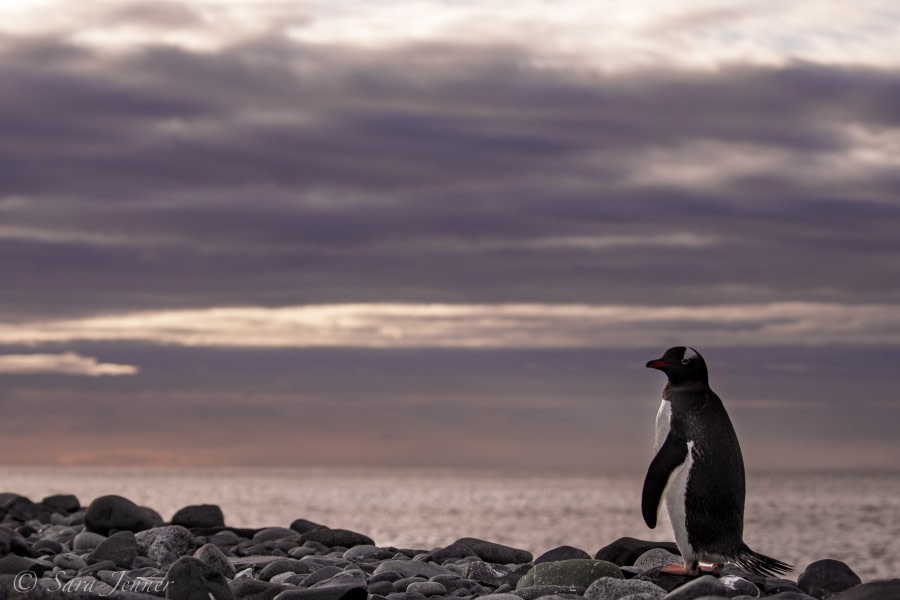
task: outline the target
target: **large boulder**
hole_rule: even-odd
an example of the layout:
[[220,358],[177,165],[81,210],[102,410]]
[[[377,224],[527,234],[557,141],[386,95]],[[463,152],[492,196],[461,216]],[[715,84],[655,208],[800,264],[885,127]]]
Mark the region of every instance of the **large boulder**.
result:
[[342,529],[318,528],[320,529],[313,529],[301,535],[299,542],[302,544],[308,541],[312,541],[317,542],[329,547],[340,547],[349,548],[361,545],[374,545],[374,541],[369,537],[359,533]]
[[854,586],[861,584],[861,579],[848,565],[840,561],[831,559],[824,559],[809,564],[797,581],[797,586],[804,592],[816,598],[822,599],[833,594],[844,591]]
[[84,517],[84,524],[87,531],[108,535],[113,530],[123,530],[138,532],[150,529],[161,524],[161,520],[151,511],[138,505],[123,497],[115,495],[100,496],[91,502]]
[[172,525],[159,527],[137,533],[135,537],[141,554],[161,564],[169,564],[174,562],[179,558],[187,554],[192,554],[195,548],[196,542],[191,532],[182,526]]
[[40,503],[54,511],[63,514],[69,514],[78,511],[80,507],[80,503],[76,495],[66,494],[47,496]]
[[828,597],[828,600],[883,600],[900,598],[900,579],[894,577],[894,579],[874,581],[855,586],[845,591]]
[[224,516],[220,506],[204,504],[202,505],[192,505],[182,508],[175,513],[171,520],[171,525],[180,525],[187,528],[197,528],[220,527],[224,527]]
[[548,585],[561,586],[570,586],[586,588],[598,579],[605,577],[624,578],[618,566],[610,562],[590,559],[570,559],[568,560],[536,564],[533,569],[534,573],[533,585],[538,586]]
[[134,534],[130,531],[120,531],[100,542],[93,551],[92,558],[96,561],[110,560],[118,566],[124,568],[129,568],[140,553]]
[[199,598],[214,600],[233,600],[234,596],[225,578],[221,573],[205,563],[192,557],[184,556],[175,561],[168,570],[165,580],[166,584],[165,598],[176,600],[195,600]]

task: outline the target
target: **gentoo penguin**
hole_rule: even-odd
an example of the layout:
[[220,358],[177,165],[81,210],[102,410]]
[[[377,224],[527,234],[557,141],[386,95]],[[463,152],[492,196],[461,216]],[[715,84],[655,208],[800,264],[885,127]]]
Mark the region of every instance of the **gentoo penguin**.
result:
[[[661,358],[649,361],[646,366],[664,372],[668,378],[657,417],[655,456],[650,465],[643,485],[641,514],[650,529],[656,526],[660,502],[664,496],[678,547],[684,560],[684,565],[671,564],[663,568],[663,572],[686,575],[696,575],[703,571],[719,573],[726,562],[732,562],[752,573],[771,576],[791,571],[791,565],[753,551],[742,541],[745,492],[745,474],[741,451],[735,432],[721,400],[709,387],[707,366],[701,355],[692,348],[679,346],[668,349]],[[701,561],[712,565],[700,566]]]

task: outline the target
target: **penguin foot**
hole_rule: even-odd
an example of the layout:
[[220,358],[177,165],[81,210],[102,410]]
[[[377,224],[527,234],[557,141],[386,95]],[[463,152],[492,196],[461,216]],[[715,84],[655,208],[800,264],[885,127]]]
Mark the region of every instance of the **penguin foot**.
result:
[[700,574],[701,570],[699,567],[699,563],[697,561],[687,564],[678,564],[672,563],[665,566],[659,572],[669,574],[678,575],[695,576]]
[[707,565],[700,565],[700,571],[710,573],[716,575],[720,575],[724,567],[724,563],[714,563]]

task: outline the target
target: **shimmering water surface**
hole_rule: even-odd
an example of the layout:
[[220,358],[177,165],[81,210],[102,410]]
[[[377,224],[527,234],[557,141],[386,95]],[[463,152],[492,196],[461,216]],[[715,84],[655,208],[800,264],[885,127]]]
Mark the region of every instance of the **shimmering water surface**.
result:
[[[671,528],[664,518],[656,530],[648,530],[640,516],[641,477],[627,476],[532,474],[444,469],[271,469],[265,468],[197,469],[51,467],[0,467],[0,491],[16,492],[37,500],[54,493],[75,493],[84,505],[99,495],[118,494],[157,510],[168,520],[180,506],[210,502],[222,506],[227,524],[246,527],[286,526],[296,518],[304,518],[333,527],[350,529],[370,535],[378,545],[429,548],[446,545],[463,536],[475,536],[531,550],[536,554],[565,543],[592,552],[621,536],[630,536],[653,540],[672,539]],[[744,540],[756,550],[803,567],[820,557],[844,560],[866,580],[900,575],[900,474],[858,474],[789,473],[749,476]]]

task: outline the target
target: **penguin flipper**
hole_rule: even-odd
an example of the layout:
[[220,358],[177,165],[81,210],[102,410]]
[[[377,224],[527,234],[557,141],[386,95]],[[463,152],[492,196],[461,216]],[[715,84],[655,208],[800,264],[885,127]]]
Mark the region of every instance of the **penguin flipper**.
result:
[[679,439],[670,431],[668,435],[650,465],[643,485],[642,498],[642,514],[646,524],[652,529],[656,526],[660,501],[673,471],[687,460],[688,446],[685,440]]

